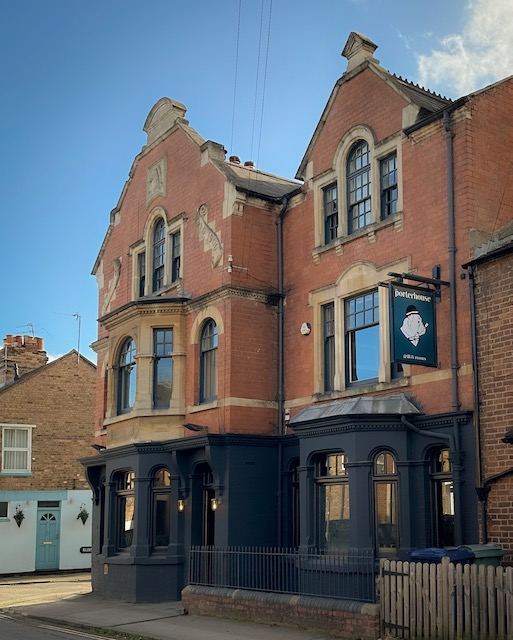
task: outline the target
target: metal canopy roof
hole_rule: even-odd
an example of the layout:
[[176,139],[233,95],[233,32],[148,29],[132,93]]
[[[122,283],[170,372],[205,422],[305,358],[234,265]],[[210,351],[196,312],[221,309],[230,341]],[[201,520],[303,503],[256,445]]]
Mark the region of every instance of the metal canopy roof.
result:
[[362,396],[309,406],[304,409],[289,422],[291,426],[313,421],[318,421],[326,418],[371,415],[419,415],[423,413],[414,404],[404,393],[390,396]]

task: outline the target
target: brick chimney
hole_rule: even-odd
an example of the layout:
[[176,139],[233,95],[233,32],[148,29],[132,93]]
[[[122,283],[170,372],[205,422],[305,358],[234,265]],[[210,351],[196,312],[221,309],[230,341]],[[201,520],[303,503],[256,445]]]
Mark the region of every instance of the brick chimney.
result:
[[44,352],[44,343],[42,338],[31,336],[24,336],[8,334],[4,340],[0,352],[0,386],[4,386],[7,384],[16,380],[24,374],[44,365],[49,361],[45,350]]

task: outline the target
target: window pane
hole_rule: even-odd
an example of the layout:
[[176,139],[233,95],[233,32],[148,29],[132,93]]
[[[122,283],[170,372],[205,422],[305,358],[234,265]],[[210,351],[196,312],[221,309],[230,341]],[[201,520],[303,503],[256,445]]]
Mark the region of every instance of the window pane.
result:
[[119,548],[126,548],[131,546],[133,541],[133,531],[134,507],[135,505],[134,496],[129,495],[125,496],[120,496],[118,500],[119,510]]
[[377,529],[377,540],[379,548],[393,548],[397,547],[397,486],[396,482],[377,482],[375,486],[376,515]]
[[7,516],[7,512],[8,502],[6,502],[2,501],[1,503],[0,501],[0,518],[6,518]]
[[168,494],[156,494],[154,503],[155,515],[155,533],[154,546],[160,547],[169,545],[170,529],[170,502],[171,496]]
[[350,378],[350,382],[361,381],[378,377],[379,367],[379,327],[376,326],[368,328],[362,329],[352,334],[350,344],[350,362],[351,366],[350,370],[351,374]]
[[171,235],[172,243],[172,282],[174,282],[180,278],[181,249],[181,235],[179,231]]
[[334,390],[335,360],[335,336],[334,313],[334,304],[330,303],[322,307],[323,315],[324,337],[324,389],[326,392]]
[[381,161],[380,165],[381,181],[381,218],[383,219],[397,211],[397,200],[398,196],[397,179],[397,159],[395,153]]
[[145,276],[146,266],[145,264],[146,256],[145,252],[138,255],[138,267],[139,289],[138,293],[139,297],[145,296]]
[[173,346],[173,333],[172,329],[159,329],[154,331],[154,363],[153,382],[154,386],[153,393],[153,398],[154,406],[159,407],[169,407],[172,395],[173,367],[173,360],[172,356]]
[[130,410],[135,402],[136,386],[136,360],[135,344],[132,339],[128,339],[125,343],[120,354],[118,376],[119,374],[118,405],[118,411],[121,413]]
[[378,295],[377,290],[346,301],[345,307],[346,311],[346,372],[348,383],[378,378],[379,368],[379,316]]
[[217,360],[218,332],[217,327],[214,321],[210,320],[205,325],[202,332],[200,342],[200,402],[204,402],[214,400],[217,396]]
[[338,229],[338,207],[337,184],[328,187],[323,191],[324,209],[325,231],[325,243],[328,243],[337,237]]
[[346,483],[339,484],[328,484],[319,486],[320,510],[319,517],[322,524],[322,539],[319,540],[321,547],[330,552],[338,552],[343,551],[349,547],[349,528],[350,522],[349,499],[349,485]]
[[160,220],[156,225],[154,232],[153,253],[153,291],[155,291],[162,287],[164,283],[165,246],[165,225],[163,220]]

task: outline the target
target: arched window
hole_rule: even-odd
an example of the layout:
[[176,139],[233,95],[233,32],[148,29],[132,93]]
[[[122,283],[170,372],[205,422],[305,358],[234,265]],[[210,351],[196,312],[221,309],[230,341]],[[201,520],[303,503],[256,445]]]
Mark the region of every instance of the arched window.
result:
[[132,338],[128,338],[124,343],[120,353],[118,376],[118,414],[124,413],[131,410],[135,401],[136,381],[136,363],[135,358],[136,354],[135,343]]
[[435,450],[431,455],[431,480],[433,496],[433,513],[434,543],[437,547],[454,546],[454,501],[452,467],[452,462],[449,448]]
[[133,537],[135,506],[134,487],[135,473],[131,471],[124,471],[116,474],[115,484],[116,488],[116,533],[117,547],[120,551],[131,546],[133,541]]
[[382,451],[375,456],[373,469],[374,489],[374,501],[376,536],[376,545],[379,553],[395,551],[398,546],[398,526],[397,472],[395,458],[390,452]]
[[153,509],[153,547],[167,547],[169,544],[171,517],[171,476],[169,471],[164,468],[160,468],[154,473],[152,481]]
[[200,340],[200,403],[210,402],[217,398],[217,367],[218,331],[216,323],[210,318],[205,324],[202,330]]
[[324,454],[317,458],[315,466],[316,499],[317,507],[316,522],[316,542],[319,549],[323,549],[328,552],[340,552],[348,549],[349,543],[350,510],[349,495],[349,485],[346,464],[348,460],[345,452]]
[[346,169],[347,177],[348,219],[348,232],[351,233],[360,229],[371,223],[371,173],[370,152],[368,144],[363,140],[359,140],[353,146],[348,156]]
[[153,268],[152,291],[154,292],[160,289],[164,284],[165,256],[165,237],[166,233],[165,224],[163,219],[159,219],[154,228],[153,243]]

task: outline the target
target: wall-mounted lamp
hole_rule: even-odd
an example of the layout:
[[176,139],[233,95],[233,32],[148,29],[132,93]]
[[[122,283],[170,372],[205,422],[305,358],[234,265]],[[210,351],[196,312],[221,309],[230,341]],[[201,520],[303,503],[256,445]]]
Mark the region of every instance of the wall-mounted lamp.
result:
[[511,429],[507,431],[505,435],[502,439],[502,442],[506,444],[513,444],[513,429]]
[[305,336],[310,334],[311,330],[311,326],[310,323],[306,322],[304,322],[301,326],[300,330],[301,334]]
[[220,498],[212,498],[210,502],[212,511],[216,511],[218,507],[221,503],[222,502]]
[[188,501],[183,499],[179,499],[178,502],[178,510],[179,512],[183,512],[188,503]]

